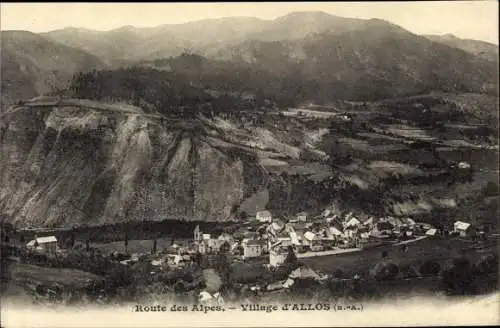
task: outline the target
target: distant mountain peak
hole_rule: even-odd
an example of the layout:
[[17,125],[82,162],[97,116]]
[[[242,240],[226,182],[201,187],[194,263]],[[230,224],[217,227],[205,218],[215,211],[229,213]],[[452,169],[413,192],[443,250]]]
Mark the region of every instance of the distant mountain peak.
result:
[[457,36],[451,33],[447,33],[447,34],[442,35],[443,38],[452,39],[460,39]]
[[296,11],[290,13],[283,16],[278,17],[277,19],[286,19],[290,18],[307,17],[336,17],[332,15],[321,11]]

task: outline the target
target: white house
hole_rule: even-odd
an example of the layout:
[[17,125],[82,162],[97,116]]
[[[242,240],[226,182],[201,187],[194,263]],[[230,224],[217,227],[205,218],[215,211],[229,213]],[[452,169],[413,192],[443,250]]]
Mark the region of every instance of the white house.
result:
[[269,262],[270,266],[276,267],[282,265],[285,261],[286,258],[288,254],[287,252],[282,252],[277,250],[273,250],[269,252]]
[[427,230],[425,234],[425,235],[429,236],[433,236],[436,235],[437,231],[437,229],[433,228],[428,230]]
[[463,169],[470,169],[471,167],[471,165],[469,163],[465,162],[461,161],[463,162],[459,162],[458,164],[458,168]]
[[57,250],[57,238],[54,236],[48,236],[44,237],[37,237],[27,243],[26,247],[35,251],[43,253],[47,255],[53,256],[56,254]]
[[258,211],[256,214],[256,220],[260,222],[271,222],[272,220],[272,215],[269,210],[264,210],[262,211]]
[[460,221],[456,221],[454,224],[454,232],[459,233],[460,236],[464,237],[468,236],[473,235],[475,231],[474,230],[471,224],[466,222]]

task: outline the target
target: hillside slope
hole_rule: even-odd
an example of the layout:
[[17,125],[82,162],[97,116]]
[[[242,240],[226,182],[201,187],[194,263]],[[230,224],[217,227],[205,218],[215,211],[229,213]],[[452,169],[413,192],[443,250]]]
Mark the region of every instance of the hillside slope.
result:
[[433,41],[437,42],[453,47],[458,48],[480,57],[496,62],[498,62],[498,45],[492,44],[487,42],[469,39],[465,39],[459,38],[451,34],[446,34],[444,35],[423,35],[427,38]]
[[25,226],[78,226],[84,224],[90,225],[147,219],[227,220],[232,214],[232,207],[242,201],[246,188],[244,182],[245,170],[255,164],[211,145],[205,138],[200,138],[196,122],[191,128],[187,122],[178,122],[179,126],[161,123],[161,117],[144,114],[137,110],[126,110],[85,102],[67,100],[59,105],[45,106],[39,103],[17,108],[7,113],[2,119],[1,157],[9,160],[2,161],[2,186],[0,196],[0,210],[15,222]]
[[397,26],[381,20],[368,20],[363,26],[344,33],[336,34],[327,33],[310,35],[304,39],[285,41],[268,41],[250,40],[235,46],[230,46],[220,51],[216,56],[224,60],[245,63],[280,79],[277,83],[269,83],[266,89],[277,89],[303,99],[330,101],[337,99],[355,99],[364,100],[425,93],[432,91],[487,92],[496,94],[498,78],[496,63],[480,58],[460,49],[450,47],[411,33]]
[[87,71],[93,69],[102,69],[104,65],[99,58],[83,51],[60,43],[54,42],[34,33],[23,31],[1,31],[1,62],[2,82],[1,86],[2,92],[2,108],[17,100],[29,98],[59,89],[66,88],[73,74],[80,71]]

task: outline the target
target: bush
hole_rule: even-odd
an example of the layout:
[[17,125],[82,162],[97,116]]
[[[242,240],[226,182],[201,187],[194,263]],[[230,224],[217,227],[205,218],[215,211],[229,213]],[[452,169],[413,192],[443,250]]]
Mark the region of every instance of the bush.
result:
[[414,265],[410,264],[405,264],[407,265],[400,266],[400,268],[399,270],[402,277],[407,278],[412,278],[420,276],[419,272]]
[[259,281],[263,281],[267,280],[271,277],[271,273],[270,273],[263,267],[252,265],[245,263],[233,263],[231,267],[230,278],[230,282],[241,283],[253,283]]
[[489,181],[486,186],[485,185],[484,192],[485,196],[497,196],[498,194],[498,186],[495,182]]
[[332,275],[336,278],[341,279],[344,277],[344,274],[342,270],[341,269],[337,269],[334,273],[334,275]]
[[370,275],[372,278],[379,281],[392,280],[396,279],[399,273],[399,268],[396,264],[388,262],[380,262],[371,270]]
[[454,260],[452,264],[447,268],[441,272],[441,282],[442,286],[447,293],[453,295],[463,295],[472,294],[474,291],[474,275],[473,268],[470,262],[467,258],[462,257]]
[[419,271],[421,275],[435,276],[439,274],[441,270],[441,267],[439,263],[431,260],[432,261],[427,261],[423,263],[420,267]]
[[474,268],[474,272],[477,274],[487,274],[498,273],[499,268],[498,255],[496,254],[490,254],[492,255],[487,255],[482,257],[475,263]]

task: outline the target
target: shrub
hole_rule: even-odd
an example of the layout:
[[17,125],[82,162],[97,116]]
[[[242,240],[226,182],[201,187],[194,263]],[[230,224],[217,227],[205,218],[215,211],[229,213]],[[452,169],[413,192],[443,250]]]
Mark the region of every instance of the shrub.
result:
[[410,264],[406,264],[408,265],[400,266],[400,270],[399,270],[402,276],[406,278],[412,278],[420,276],[419,272],[420,271],[416,269],[414,265]]
[[484,192],[485,196],[497,196],[498,194],[498,186],[495,182],[489,181],[486,186],[485,185]]
[[421,275],[425,275],[434,276],[439,274],[441,270],[441,267],[439,263],[431,260],[432,261],[427,261],[423,263],[420,267],[419,271]]
[[399,268],[396,264],[383,261],[385,262],[380,262],[371,270],[370,275],[372,278],[379,281],[390,280],[396,279],[399,273]]
[[498,273],[499,268],[498,255],[496,254],[491,254],[481,257],[474,265],[474,272],[477,274],[485,274]]
[[472,294],[474,290],[474,274],[472,266],[470,262],[467,258],[462,257],[454,260],[452,264],[445,269],[446,270],[441,271],[441,282],[442,286],[447,293],[453,295],[463,295]]
[[340,279],[344,277],[344,274],[342,270],[341,269],[337,269],[334,273],[333,277],[334,276],[336,278]]

